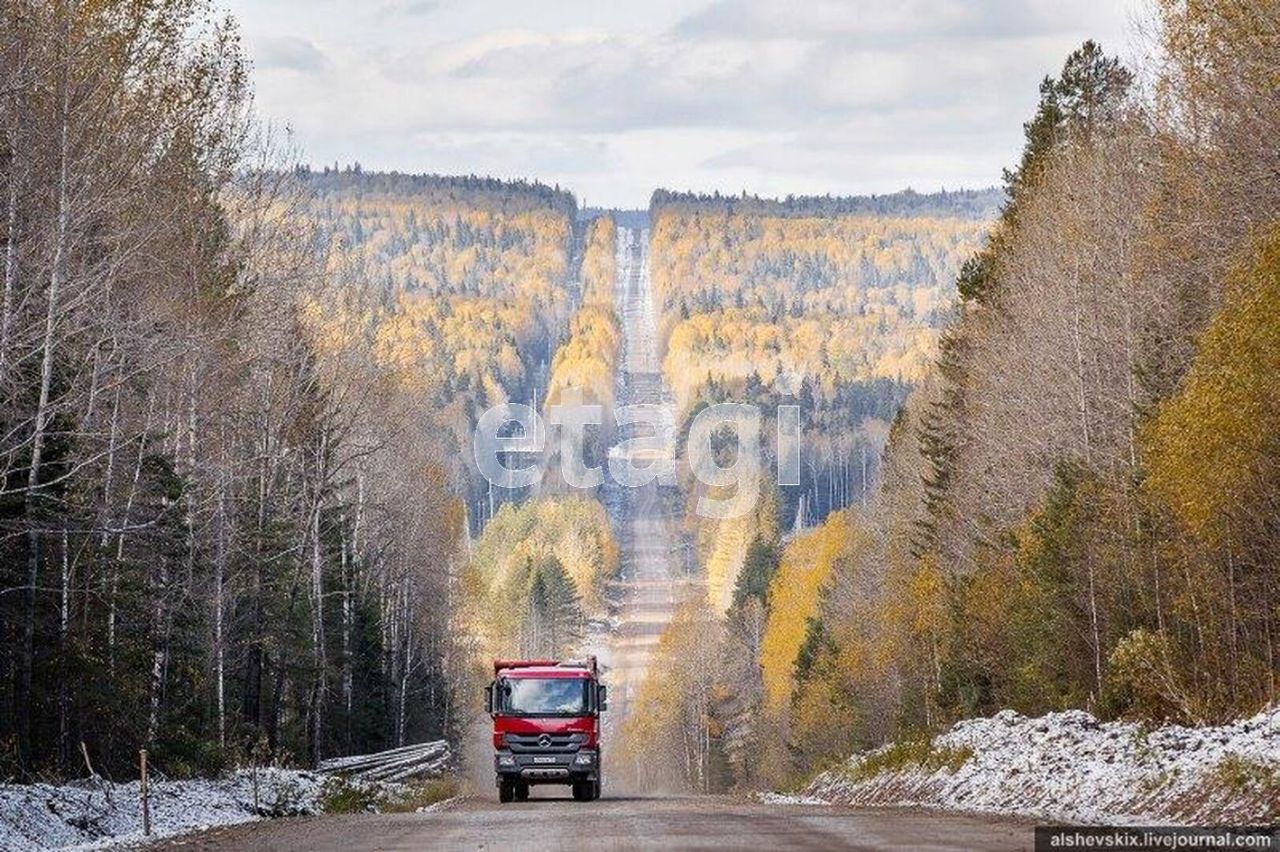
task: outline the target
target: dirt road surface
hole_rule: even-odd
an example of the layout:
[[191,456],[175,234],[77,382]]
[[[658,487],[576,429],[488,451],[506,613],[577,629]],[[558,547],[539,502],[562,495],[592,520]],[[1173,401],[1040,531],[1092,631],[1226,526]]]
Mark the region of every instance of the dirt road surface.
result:
[[[622,553],[620,576],[608,593],[616,603],[616,623],[608,635],[587,637],[591,652],[599,654],[610,690],[611,710],[605,720],[607,740],[614,741],[640,688],[654,652],[682,597],[690,593],[688,578],[682,575],[676,550],[681,502],[674,475],[669,482],[654,481],[637,488],[618,483],[612,475],[606,482],[603,499],[613,521]],[[617,405],[645,409],[660,417],[669,426],[655,435],[651,424],[630,423],[620,427],[616,440],[622,456],[639,468],[674,456],[674,403],[664,383],[657,346],[656,318],[648,269],[648,232],[619,229],[615,297],[623,331],[623,354],[616,391]],[[633,456],[622,450],[635,439],[656,437],[662,446]],[[614,764],[623,776],[627,768]]]
[[575,803],[551,787],[529,802],[501,805],[488,796],[451,801],[434,812],[285,819],[219,830],[162,843],[161,850],[280,850],[284,852],[359,852],[363,850],[577,850],[600,849],[813,849],[1010,850],[1032,849],[1032,825],[1023,821],[903,810],[857,809],[818,805],[777,805],[723,797],[656,798],[607,798],[591,803]]

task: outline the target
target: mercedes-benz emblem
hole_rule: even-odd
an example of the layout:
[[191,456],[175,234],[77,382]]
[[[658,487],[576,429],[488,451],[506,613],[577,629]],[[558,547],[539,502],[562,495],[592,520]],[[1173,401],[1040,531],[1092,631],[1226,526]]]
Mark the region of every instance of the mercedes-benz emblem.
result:
[[549,748],[552,743],[551,737],[547,734],[541,734],[538,739],[538,745],[542,748]]

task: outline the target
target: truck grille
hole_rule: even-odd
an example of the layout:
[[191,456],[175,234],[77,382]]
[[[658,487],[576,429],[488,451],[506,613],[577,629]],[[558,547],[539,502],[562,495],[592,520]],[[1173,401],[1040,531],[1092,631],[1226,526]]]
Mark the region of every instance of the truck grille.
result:
[[573,740],[573,734],[506,734],[506,744],[513,753],[540,753],[573,752],[578,750],[579,744]]

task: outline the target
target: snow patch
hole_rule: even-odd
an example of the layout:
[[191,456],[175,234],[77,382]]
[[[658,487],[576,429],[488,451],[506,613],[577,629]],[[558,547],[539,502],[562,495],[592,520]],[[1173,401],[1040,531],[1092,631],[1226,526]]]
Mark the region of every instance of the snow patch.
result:
[[[138,782],[115,784],[99,779],[55,786],[46,784],[22,785],[0,784],[0,850],[15,852],[55,849],[98,849],[122,843],[134,843],[217,827],[282,816],[321,814],[327,785],[334,782],[333,776],[304,771],[269,768],[257,770],[258,808],[254,809],[254,772],[242,769],[225,779],[176,781],[152,780],[150,800],[152,835],[143,838]],[[352,781],[347,783],[391,793],[401,786]]]
[[831,801],[816,796],[783,794],[771,792],[766,792],[757,795],[757,800],[765,804],[786,805],[831,805]]
[[431,813],[448,809],[462,800],[463,796],[453,796],[421,807],[417,809],[416,813]]
[[873,771],[892,746],[852,756],[843,768],[819,774],[804,792],[806,796],[841,804],[918,806],[967,811],[1012,814],[1083,823],[1264,824],[1280,820],[1280,707],[1271,708],[1253,717],[1220,727],[1168,726],[1152,729],[1125,722],[1103,723],[1085,711],[1073,710],[1030,719],[1008,709],[992,717],[962,721],[931,742],[936,753],[968,757],[956,769],[942,764],[937,770],[917,765]]

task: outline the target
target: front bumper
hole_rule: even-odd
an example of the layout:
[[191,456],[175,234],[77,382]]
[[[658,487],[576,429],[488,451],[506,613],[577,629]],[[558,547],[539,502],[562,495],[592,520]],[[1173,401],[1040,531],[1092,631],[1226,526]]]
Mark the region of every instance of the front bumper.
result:
[[598,751],[591,749],[580,749],[575,752],[558,752],[545,754],[531,753],[514,753],[508,750],[498,751],[495,755],[494,764],[498,782],[522,781],[529,783],[570,783],[576,781],[593,781],[599,778],[600,758]]

